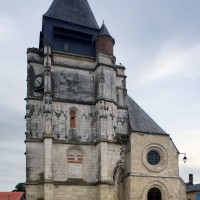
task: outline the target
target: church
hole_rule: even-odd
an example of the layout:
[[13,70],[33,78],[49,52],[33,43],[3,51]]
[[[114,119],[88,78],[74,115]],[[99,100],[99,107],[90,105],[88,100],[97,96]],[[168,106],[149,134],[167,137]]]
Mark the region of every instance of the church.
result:
[[179,152],[169,135],[127,94],[125,67],[117,64],[113,51],[115,40],[104,23],[99,27],[87,0],[54,0],[47,11],[43,16],[42,29],[40,33],[39,48],[27,48],[27,87],[26,108],[26,196],[27,200],[186,200],[186,190],[185,185],[179,175]]

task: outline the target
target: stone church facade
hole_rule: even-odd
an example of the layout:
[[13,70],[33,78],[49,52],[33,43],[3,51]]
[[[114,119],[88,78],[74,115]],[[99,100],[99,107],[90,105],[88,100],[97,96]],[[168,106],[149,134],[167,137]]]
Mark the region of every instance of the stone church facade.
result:
[[116,64],[113,52],[115,41],[110,34],[104,23],[99,27],[89,6],[87,0],[54,0],[48,11],[43,16],[43,22],[40,40],[39,48],[28,48],[27,53],[27,73],[26,136],[26,166],[27,171],[26,188],[26,200],[140,200],[185,200],[185,186],[179,175],[178,157],[179,153],[168,134],[157,125],[140,107],[133,99],[127,95],[125,67]]

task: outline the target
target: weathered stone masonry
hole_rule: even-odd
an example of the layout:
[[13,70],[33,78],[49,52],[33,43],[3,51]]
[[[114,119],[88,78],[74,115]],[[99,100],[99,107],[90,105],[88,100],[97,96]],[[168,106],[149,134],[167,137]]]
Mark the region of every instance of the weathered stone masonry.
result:
[[26,165],[27,173],[26,186],[27,200],[105,200],[150,200],[152,193],[157,193],[159,200],[185,200],[185,187],[179,175],[178,164],[178,151],[169,136],[127,95],[125,67],[121,65],[116,65],[113,49],[115,42],[104,23],[100,29],[86,0],[54,0],[48,11],[43,16],[43,26],[41,31],[39,48],[28,48],[27,53],[27,76],[26,119]]

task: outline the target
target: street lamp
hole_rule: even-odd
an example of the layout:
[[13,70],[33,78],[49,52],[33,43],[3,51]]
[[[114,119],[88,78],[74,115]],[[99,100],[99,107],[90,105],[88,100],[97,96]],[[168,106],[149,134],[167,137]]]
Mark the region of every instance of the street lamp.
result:
[[183,154],[184,155],[183,160],[183,161],[185,164],[187,160],[186,153],[180,153],[178,154]]

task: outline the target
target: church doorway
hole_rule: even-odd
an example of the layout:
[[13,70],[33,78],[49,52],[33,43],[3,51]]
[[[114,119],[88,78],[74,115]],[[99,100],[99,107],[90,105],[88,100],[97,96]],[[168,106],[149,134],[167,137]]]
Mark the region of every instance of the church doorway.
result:
[[156,188],[151,188],[153,189],[150,189],[148,193],[148,197],[147,200],[162,200],[161,195],[161,194],[160,190]]

